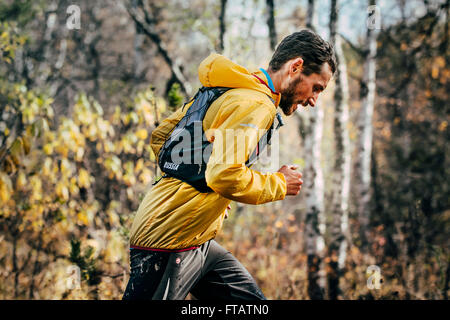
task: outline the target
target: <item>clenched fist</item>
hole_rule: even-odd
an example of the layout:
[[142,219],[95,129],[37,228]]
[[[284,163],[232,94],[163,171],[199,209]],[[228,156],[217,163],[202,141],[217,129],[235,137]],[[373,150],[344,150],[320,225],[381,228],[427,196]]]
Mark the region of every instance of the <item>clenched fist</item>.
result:
[[287,191],[286,195],[298,195],[301,189],[301,185],[303,184],[303,180],[301,179],[302,175],[301,173],[297,171],[298,166],[296,165],[284,165],[277,171],[282,173],[285,177],[286,182],[287,186]]

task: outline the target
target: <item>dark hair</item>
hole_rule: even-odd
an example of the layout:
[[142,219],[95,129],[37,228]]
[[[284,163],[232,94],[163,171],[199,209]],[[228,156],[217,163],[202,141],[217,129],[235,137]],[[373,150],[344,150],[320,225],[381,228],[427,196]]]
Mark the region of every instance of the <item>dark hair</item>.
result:
[[328,42],[323,39],[317,34],[310,30],[305,29],[285,37],[277,47],[269,64],[269,68],[273,71],[277,71],[288,61],[294,58],[300,57],[304,60],[303,69],[303,74],[308,75],[315,73],[320,74],[323,63],[329,63],[333,74],[336,70],[336,58],[334,52],[333,46]]

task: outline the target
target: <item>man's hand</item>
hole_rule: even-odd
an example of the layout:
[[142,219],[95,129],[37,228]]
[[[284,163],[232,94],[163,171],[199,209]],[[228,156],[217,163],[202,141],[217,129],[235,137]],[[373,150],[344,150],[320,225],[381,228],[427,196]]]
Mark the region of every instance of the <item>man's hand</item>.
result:
[[301,185],[303,184],[302,178],[301,180],[302,175],[300,172],[296,171],[298,167],[297,165],[284,165],[277,171],[284,174],[287,186],[287,191],[286,195],[298,195],[301,189]]

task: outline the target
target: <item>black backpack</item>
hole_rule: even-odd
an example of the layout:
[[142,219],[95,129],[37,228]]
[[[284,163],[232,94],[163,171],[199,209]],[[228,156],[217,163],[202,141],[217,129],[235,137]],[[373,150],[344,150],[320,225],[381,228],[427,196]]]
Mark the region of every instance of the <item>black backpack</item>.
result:
[[[165,174],[162,178],[169,177],[174,177],[189,184],[201,192],[213,192],[213,190],[207,186],[205,176],[206,166],[212,151],[212,143],[207,140],[203,128],[202,123],[206,113],[212,103],[221,95],[232,88],[218,87],[201,87],[192,100],[194,101],[183,117],[177,124],[160,150],[158,160],[158,164],[160,168]],[[267,130],[258,143],[257,147],[246,162],[246,166],[249,167],[255,162],[262,151],[270,141],[274,127],[274,121],[268,131]],[[277,112],[278,125],[276,129],[283,125],[280,114]],[[188,137],[189,141],[183,141]],[[197,138],[201,135],[201,139]]]

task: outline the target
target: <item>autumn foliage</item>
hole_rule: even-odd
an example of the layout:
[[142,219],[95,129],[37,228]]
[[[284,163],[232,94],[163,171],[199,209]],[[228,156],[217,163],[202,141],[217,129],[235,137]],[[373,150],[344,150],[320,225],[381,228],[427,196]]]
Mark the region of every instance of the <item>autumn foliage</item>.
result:
[[[187,98],[179,94],[182,88],[174,74],[196,72],[197,58],[207,53],[197,48],[183,51],[180,44],[168,41],[178,32],[184,40],[198,29],[214,40],[212,15],[205,1],[197,1],[206,14],[202,16],[192,8],[171,11],[163,8],[176,2],[153,1],[147,17],[160,42],[157,51],[151,41],[141,53],[148,77],[128,74],[130,50],[135,43],[118,25],[121,19],[109,19],[108,8],[95,8],[103,14],[88,16],[97,24],[103,16],[105,25],[93,31],[67,34],[67,59],[73,59],[62,67],[46,66],[52,42],[43,35],[34,43],[31,34],[39,32],[28,26],[41,18],[44,27],[52,8],[46,14],[37,2],[23,0],[20,4],[0,5],[0,20],[12,20],[0,24],[0,299],[121,299],[129,274],[128,248],[129,232],[134,214],[146,192],[160,175],[149,143],[152,130]],[[377,88],[373,124],[372,176],[368,249],[362,250],[354,204],[350,205],[348,242],[344,267],[340,276],[338,299],[448,299],[450,275],[450,255],[448,237],[450,229],[449,188],[449,51],[448,8],[443,7],[409,24],[401,21],[381,31],[377,39]],[[305,247],[305,202],[302,194],[297,198],[256,207],[234,203],[217,241],[236,256],[254,277],[268,299],[308,299],[308,258]],[[325,95],[321,106],[325,111],[322,165],[325,185],[324,213],[327,217],[324,248],[330,245],[330,218],[333,148],[331,95]],[[343,47],[350,77],[350,118],[348,123],[351,143],[356,142],[355,120],[360,109],[360,84],[363,60],[360,50],[345,43]],[[281,130],[281,160],[298,164],[302,170],[307,156],[301,148],[302,133],[295,119]],[[377,265],[381,270],[381,289],[368,289],[369,265]],[[177,51],[186,61],[184,71],[178,65],[167,67],[164,54]],[[239,58],[252,56],[250,42],[241,37],[234,51]],[[323,256],[324,267],[317,274],[324,278],[338,256]],[[443,8],[447,10],[446,23],[437,13]],[[17,65],[31,66],[31,60],[35,67],[18,71]],[[170,28],[173,20],[184,22],[181,26]],[[84,1],[85,6],[97,6],[98,2]],[[200,15],[181,19],[186,12]]]
[[[34,90],[30,90],[22,83],[10,83],[2,78],[0,96],[5,107],[2,111],[2,142],[0,152],[0,211],[2,266],[2,282],[0,294],[3,298],[111,298],[120,296],[124,273],[127,269],[127,232],[132,212],[136,209],[142,195],[154,177],[154,155],[150,152],[149,133],[154,124],[154,114],[164,110],[164,101],[155,97],[151,89],[138,93],[129,105],[116,107],[110,114],[105,114],[99,103],[83,94],[79,94],[71,109],[71,114],[55,115],[51,98]],[[8,63],[20,38],[16,38],[9,26],[5,24],[0,32],[3,49],[9,50],[4,62]],[[67,278],[77,276],[70,267],[74,264],[80,268],[81,278],[96,290],[67,291]],[[103,287],[102,276],[109,278],[106,282],[118,280],[116,285],[111,285],[105,290],[97,290]]]

